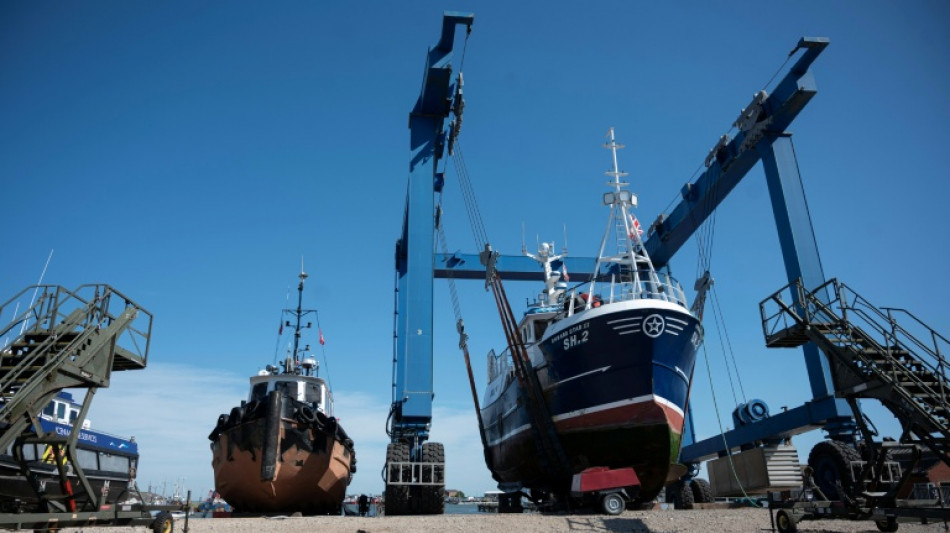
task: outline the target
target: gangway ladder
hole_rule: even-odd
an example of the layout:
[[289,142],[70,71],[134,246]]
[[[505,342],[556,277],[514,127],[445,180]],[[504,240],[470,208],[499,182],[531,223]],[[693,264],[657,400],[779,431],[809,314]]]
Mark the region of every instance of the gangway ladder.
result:
[[[950,405],[948,399],[947,363],[941,353],[940,344],[948,345],[947,339],[911,315],[917,326],[925,328],[931,338],[930,342],[922,341],[900,324],[889,310],[885,312],[870,303],[838,280],[833,279],[809,292],[798,279],[760,303],[766,344],[770,347],[794,347],[813,341],[827,357],[838,396],[846,397],[854,410],[858,398],[878,399],[901,422],[903,433],[899,441],[905,444],[925,446],[950,466]],[[821,300],[829,293],[827,304]],[[859,423],[862,417],[854,413]]]
[[[87,392],[81,404],[77,424],[84,420],[97,388],[110,386],[111,372],[146,368],[152,321],[150,313],[108,285],[91,284],[81,286],[73,291],[54,285],[28,287],[0,306],[0,318],[7,311],[15,312],[16,304],[33,291],[33,304],[0,329],[0,390],[0,450],[11,448],[20,465],[21,473],[31,484],[45,510],[75,511],[75,500],[67,476],[67,466],[75,473],[91,507],[98,510],[100,496],[93,491],[76,459],[76,443],[80,431],[73,431],[66,437],[44,432],[38,417],[43,408],[61,391],[68,388],[85,388]],[[51,501],[30,474],[21,447],[28,443],[45,444],[66,460],[56,460],[67,501],[65,505]]]

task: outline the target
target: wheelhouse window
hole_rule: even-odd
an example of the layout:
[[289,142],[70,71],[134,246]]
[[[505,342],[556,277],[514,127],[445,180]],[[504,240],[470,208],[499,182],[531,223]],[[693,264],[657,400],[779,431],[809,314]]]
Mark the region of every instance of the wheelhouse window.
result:
[[37,459],[36,450],[35,446],[32,444],[27,444],[22,447],[22,452],[24,460],[29,461],[33,461]]
[[318,407],[322,406],[323,400],[323,391],[321,385],[317,383],[305,383],[305,396],[304,401],[312,404]]
[[297,399],[297,383],[295,382],[279,381],[275,383],[275,390],[279,391],[280,393],[285,394],[293,398]]
[[85,470],[97,470],[98,468],[97,453],[93,451],[84,449],[77,449],[77,460],[81,468]]
[[129,469],[129,458],[124,456],[115,455],[107,453],[101,453],[99,458],[100,460],[100,469],[104,471],[121,472],[127,472]]
[[56,417],[59,419],[66,419],[66,404],[58,402],[56,402]]
[[53,417],[55,414],[55,402],[50,402],[52,403],[47,404],[45,408],[43,410],[43,414],[49,417]]
[[534,328],[534,339],[541,339],[548,325],[548,321],[538,320],[533,322]]

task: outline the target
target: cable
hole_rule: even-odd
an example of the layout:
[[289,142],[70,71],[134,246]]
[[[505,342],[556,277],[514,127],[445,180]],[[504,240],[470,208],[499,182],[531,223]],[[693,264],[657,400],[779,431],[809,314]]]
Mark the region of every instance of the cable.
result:
[[[708,356],[704,343],[703,348],[704,359],[712,397],[717,420],[724,447],[729,461],[731,471],[735,480],[743,495],[749,502],[754,502],[746,492],[735,468],[735,465],[730,452],[730,447],[727,441],[723,427],[716,397]],[[759,503],[755,503],[755,506],[759,507]]]
[[319,319],[319,312],[315,310],[315,318],[318,328],[318,341],[321,346],[321,351],[324,362],[324,366],[326,374],[326,378],[329,390],[332,390],[332,383],[329,370],[328,361],[326,357],[326,352],[322,330]]

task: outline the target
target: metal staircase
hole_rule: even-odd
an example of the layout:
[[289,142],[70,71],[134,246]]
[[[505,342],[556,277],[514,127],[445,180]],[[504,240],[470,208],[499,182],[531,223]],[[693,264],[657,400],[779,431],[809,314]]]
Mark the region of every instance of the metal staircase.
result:
[[[0,452],[12,448],[14,456],[21,460],[19,448],[26,442],[45,443],[63,451],[85,490],[96,501],[82,472],[75,460],[76,430],[66,437],[44,433],[37,417],[44,407],[64,388],[87,388],[78,419],[83,421],[96,390],[110,385],[111,372],[146,368],[152,321],[151,314],[108,285],[81,285],[74,292],[53,284],[28,287],[0,306],[0,319],[9,312],[14,315],[8,324],[0,328]],[[31,302],[19,313],[20,304],[29,297]],[[22,473],[29,478],[24,461],[20,460]],[[64,484],[66,472],[60,468]]]
[[[905,310],[875,307],[844,284],[834,279],[809,292],[798,279],[763,301],[760,306],[766,343],[770,347],[795,347],[812,341],[827,356],[837,395],[852,402],[860,397],[877,399],[894,414],[902,426],[901,443],[924,445],[950,466],[950,405],[948,399],[950,388],[947,377],[947,362],[942,355],[950,348],[950,341]],[[903,324],[898,323],[897,314],[903,314]]]

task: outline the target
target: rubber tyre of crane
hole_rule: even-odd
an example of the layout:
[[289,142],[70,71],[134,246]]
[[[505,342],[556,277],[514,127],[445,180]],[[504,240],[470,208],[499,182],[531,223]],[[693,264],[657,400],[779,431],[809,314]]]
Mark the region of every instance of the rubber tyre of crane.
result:
[[[409,485],[391,485],[387,483],[385,489],[385,505],[384,510],[385,514],[391,516],[404,515],[409,513]],[[394,462],[408,462],[410,459],[409,448],[407,444],[399,443],[391,443],[387,445],[386,468],[389,468],[389,463]],[[387,479],[392,479],[393,471],[387,474]]]
[[860,460],[860,456],[855,449],[844,443],[829,440],[820,442],[813,447],[808,458],[808,465],[813,469],[815,483],[829,500],[841,500],[835,481],[840,481],[842,488],[847,496],[853,497],[856,489],[851,470],[851,462]]
[[174,525],[173,518],[170,513],[166,511],[161,511],[150,524],[150,528],[153,533],[172,533],[174,529]]
[[894,516],[888,516],[885,520],[881,520],[875,521],[877,528],[881,531],[887,533],[892,533],[898,531],[899,524]]
[[666,488],[666,501],[674,503],[676,509],[688,510],[693,509],[694,505],[693,492],[688,482],[682,480],[678,480]]
[[603,495],[601,498],[600,503],[601,510],[606,514],[613,516],[621,514],[626,509],[626,501],[620,493],[614,492]]
[[707,480],[700,478],[691,479],[690,486],[694,503],[710,503],[714,501],[711,486]]
[[776,513],[775,522],[777,530],[781,533],[794,533],[798,531],[797,522],[789,511],[785,509],[781,509]]
[[436,483],[436,485],[424,485],[420,487],[421,505],[420,511],[424,514],[445,514],[444,481],[444,447],[442,443],[438,443],[428,442],[423,444],[422,448],[421,461],[425,463],[439,463],[443,465],[438,467],[433,467],[431,480],[423,477],[423,481]]

